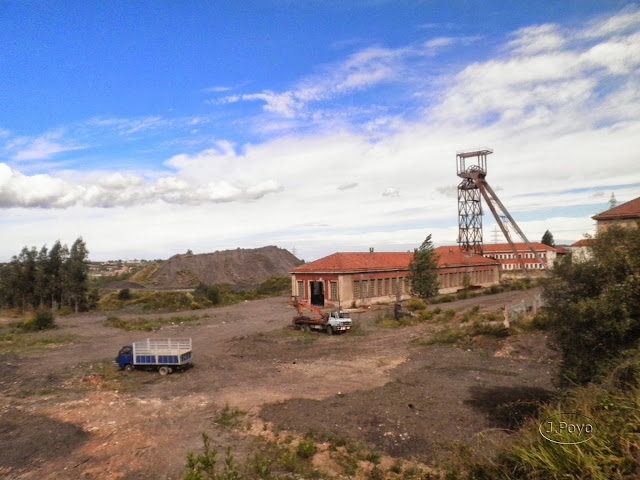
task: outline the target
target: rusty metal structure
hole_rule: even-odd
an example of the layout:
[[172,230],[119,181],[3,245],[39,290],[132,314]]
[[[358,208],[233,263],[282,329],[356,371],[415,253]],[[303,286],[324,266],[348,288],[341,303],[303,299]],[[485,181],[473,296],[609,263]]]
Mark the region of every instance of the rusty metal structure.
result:
[[483,243],[482,220],[483,212],[481,199],[484,199],[514,254],[514,258],[519,260],[522,270],[526,271],[522,255],[518,253],[510,232],[510,227],[520,237],[543,267],[548,268],[526,237],[506,208],[486,181],[487,169],[487,156],[493,153],[492,149],[485,147],[456,153],[457,174],[462,180],[458,187],[458,215],[459,231],[458,242],[462,250],[483,255]]

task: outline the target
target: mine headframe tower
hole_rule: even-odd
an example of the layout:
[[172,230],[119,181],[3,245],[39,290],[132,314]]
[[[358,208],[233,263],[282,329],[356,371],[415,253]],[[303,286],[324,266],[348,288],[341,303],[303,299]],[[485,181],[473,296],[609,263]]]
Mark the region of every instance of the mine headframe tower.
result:
[[[457,174],[462,180],[458,187],[458,215],[459,231],[458,242],[462,251],[463,250],[482,255],[483,249],[482,217],[483,213],[481,198],[483,197],[513,252],[514,258],[519,260],[522,270],[526,271],[522,256],[517,250],[509,231],[509,225],[523,241],[543,267],[547,270],[547,265],[535,250],[515,221],[504,206],[486,180],[487,170],[487,156],[494,151],[485,147],[467,151],[457,152],[456,156],[457,168]],[[498,212],[498,208],[502,212],[502,216]]]

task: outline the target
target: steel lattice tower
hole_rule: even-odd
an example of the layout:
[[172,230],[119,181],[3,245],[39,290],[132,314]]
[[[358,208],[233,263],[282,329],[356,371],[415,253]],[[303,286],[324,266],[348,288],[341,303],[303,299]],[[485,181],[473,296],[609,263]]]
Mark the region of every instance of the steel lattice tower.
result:
[[[522,270],[526,271],[522,255],[518,253],[508,228],[509,224],[521,238],[543,267],[547,267],[493,190],[486,181],[487,169],[487,156],[494,151],[486,147],[469,151],[458,152],[456,156],[457,168],[457,174],[462,180],[458,187],[458,213],[459,233],[458,242],[461,249],[478,254],[483,255],[482,210],[481,198],[484,198],[503,234],[514,254],[514,258],[519,260]],[[467,165],[467,159],[471,159],[471,165]],[[498,214],[498,208],[502,211],[503,215]]]

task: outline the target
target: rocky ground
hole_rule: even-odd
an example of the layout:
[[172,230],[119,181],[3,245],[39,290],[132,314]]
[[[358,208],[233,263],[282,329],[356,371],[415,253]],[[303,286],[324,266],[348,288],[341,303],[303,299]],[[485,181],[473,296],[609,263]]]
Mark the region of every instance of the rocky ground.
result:
[[[553,390],[550,381],[555,360],[542,333],[528,333],[501,338],[478,336],[459,346],[425,343],[443,322],[428,322],[401,328],[382,328],[376,321],[383,314],[378,310],[353,314],[356,328],[347,334],[331,336],[295,331],[288,326],[293,313],[285,296],[196,312],[200,319],[164,327],[158,332],[127,332],[103,325],[107,314],[81,314],[58,318],[59,329],[10,340],[8,325],[0,328],[0,459],[0,477],[15,479],[180,479],[188,452],[201,449],[201,433],[208,432],[217,448],[231,445],[240,460],[254,448],[256,437],[269,432],[287,431],[297,435],[312,431],[320,438],[341,436],[356,439],[389,456],[431,464],[445,457],[455,442],[469,443],[516,428],[521,417],[504,406],[513,402],[525,405],[547,398]],[[193,337],[194,368],[164,377],[152,372],[118,372],[112,362],[121,346],[146,337]],[[483,310],[494,310],[537,292],[527,291],[485,296],[440,306],[465,312],[477,303]],[[219,421],[225,408],[242,412],[242,428],[223,428]]]

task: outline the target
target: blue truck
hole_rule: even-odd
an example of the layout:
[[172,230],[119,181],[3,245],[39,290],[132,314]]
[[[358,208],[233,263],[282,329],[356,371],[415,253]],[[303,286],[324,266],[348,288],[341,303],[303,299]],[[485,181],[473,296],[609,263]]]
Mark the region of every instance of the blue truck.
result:
[[148,339],[127,345],[121,348],[115,361],[121,370],[130,371],[135,369],[156,370],[162,375],[166,375],[176,370],[182,370],[191,366],[192,354],[192,339]]

